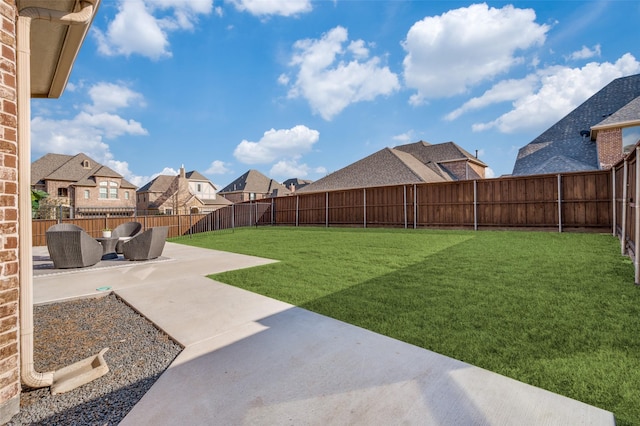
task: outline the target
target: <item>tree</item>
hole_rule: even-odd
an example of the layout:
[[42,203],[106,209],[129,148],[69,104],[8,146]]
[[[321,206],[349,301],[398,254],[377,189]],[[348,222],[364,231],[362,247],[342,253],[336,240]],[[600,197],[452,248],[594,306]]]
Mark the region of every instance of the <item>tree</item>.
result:
[[46,192],[41,190],[34,189],[31,189],[31,197],[32,213],[32,217],[34,218],[36,217],[40,207],[40,201],[43,199],[48,197],[50,195]]

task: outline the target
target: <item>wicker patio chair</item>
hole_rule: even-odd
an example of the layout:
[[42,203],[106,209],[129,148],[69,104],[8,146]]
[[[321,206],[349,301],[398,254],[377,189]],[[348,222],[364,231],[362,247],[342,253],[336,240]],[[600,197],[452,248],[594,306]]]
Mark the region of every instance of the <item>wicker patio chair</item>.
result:
[[112,237],[116,237],[120,239],[116,245],[116,253],[123,254],[122,246],[124,242],[130,239],[141,232],[142,226],[139,222],[126,222],[116,227],[112,232]]
[[168,233],[168,226],[162,226],[160,227],[154,227],[139,234],[126,241],[122,244],[122,248],[125,259],[132,260],[147,260],[159,257],[162,253]]
[[77,268],[85,267],[94,265],[100,261],[103,253],[102,245],[81,228],[71,224],[60,224],[50,227],[46,232],[46,241],[50,257],[53,262],[56,269]]

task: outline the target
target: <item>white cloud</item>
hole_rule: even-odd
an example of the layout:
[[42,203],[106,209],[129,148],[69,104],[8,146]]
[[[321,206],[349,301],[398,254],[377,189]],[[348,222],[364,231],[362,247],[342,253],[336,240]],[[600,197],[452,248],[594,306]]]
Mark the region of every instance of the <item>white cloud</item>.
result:
[[[139,136],[148,134],[147,130],[138,122],[132,119],[127,119],[115,114],[116,110],[129,106],[132,99],[143,105],[144,101],[143,97],[137,93],[123,86],[109,83],[98,83],[88,89],[88,94],[94,103],[84,105],[82,110],[70,119],[57,119],[50,117],[34,116],[31,123],[32,143],[32,150],[37,153],[53,153],[74,155],[82,152],[121,174],[128,180],[136,185],[145,177],[136,177],[128,168],[128,162],[114,160],[109,145],[104,141],[126,135]],[[110,96],[102,97],[106,92],[100,88],[111,87],[115,93],[125,93],[128,101],[119,103],[110,101]]]
[[278,78],[278,80],[277,80],[280,85],[284,85],[285,86],[289,84],[290,80],[289,76],[288,76],[285,74],[281,74]]
[[445,116],[446,120],[451,121],[456,119],[466,112],[483,108],[493,104],[508,101],[513,101],[523,97],[533,92],[534,88],[539,87],[539,78],[535,75],[530,75],[523,79],[513,79],[501,81],[488,90],[481,96],[473,98],[466,102],[460,107]]
[[405,133],[394,136],[393,135],[393,140],[403,143],[411,142],[414,138],[415,133],[414,130],[410,130],[406,132]]
[[238,11],[245,11],[253,15],[260,16],[278,15],[287,17],[309,12],[312,10],[312,5],[310,0],[226,0],[235,6]]
[[[296,79],[288,94],[290,98],[303,97],[308,101],[314,113],[318,113],[326,120],[330,120],[350,104],[363,101],[370,101],[381,95],[389,95],[400,88],[397,76],[386,67],[380,64],[381,60],[377,57],[368,58],[368,50],[361,40],[352,41],[345,50],[343,46],[348,40],[347,29],[338,26],[326,33],[319,39],[298,40],[294,45],[294,53],[290,65],[298,68]],[[284,84],[287,80],[281,76],[280,83]]]
[[500,9],[490,8],[485,4],[476,4],[468,7],[449,11],[439,16],[427,17],[412,26],[402,44],[407,54],[403,62],[406,86],[417,90],[411,97],[410,102],[415,105],[423,104],[426,99],[450,96],[466,92],[470,87],[506,72],[515,65],[523,62],[523,58],[516,55],[516,51],[526,49],[544,42],[549,26],[535,23],[535,12],[531,9],[518,9],[508,5]]
[[583,46],[581,50],[573,52],[569,55],[568,59],[575,60],[588,59],[597,56],[598,58],[601,54],[601,47],[599,43],[591,49],[585,46]]
[[209,168],[204,172],[207,174],[226,174],[231,172],[232,170],[228,167],[230,166],[229,164],[219,160],[214,160],[211,164]]
[[91,31],[98,42],[98,51],[107,56],[139,54],[155,60],[171,56],[168,37],[170,31],[183,30],[192,30],[200,14],[208,14],[212,11],[213,0],[120,0],[116,16],[109,24],[105,32],[94,26]]
[[112,112],[118,109],[125,108],[134,105],[145,107],[143,95],[134,91],[123,85],[119,84],[104,82],[99,82],[90,88],[88,93],[93,103],[85,107],[86,111],[94,113],[103,112]]
[[[554,123],[577,107],[587,99],[614,79],[640,72],[640,63],[631,54],[627,53],[621,57],[614,63],[605,62],[601,63],[592,62],[581,68],[572,68],[557,66],[538,71],[535,76],[539,83],[530,92],[520,96],[513,103],[513,109],[494,120],[490,122],[474,124],[473,131],[481,131],[496,128],[503,133],[510,133],[527,130],[539,130]],[[528,80],[533,77],[529,76],[524,80]],[[486,101],[485,107],[491,103]]]
[[272,129],[264,133],[262,138],[257,142],[253,142],[244,140],[238,145],[234,151],[234,157],[241,162],[247,164],[265,164],[270,163],[279,158],[297,159],[303,154],[310,151],[312,147],[319,139],[319,131],[310,129],[303,125],[298,125],[290,129],[282,129],[278,130]]
[[295,160],[281,160],[272,166],[269,173],[272,176],[280,178],[283,180],[291,178],[303,178],[309,176],[310,173],[321,175],[326,174],[326,168],[320,167],[313,168],[305,164],[300,164]]
[[486,167],[485,170],[485,178],[494,178],[495,176],[495,171],[489,167]]

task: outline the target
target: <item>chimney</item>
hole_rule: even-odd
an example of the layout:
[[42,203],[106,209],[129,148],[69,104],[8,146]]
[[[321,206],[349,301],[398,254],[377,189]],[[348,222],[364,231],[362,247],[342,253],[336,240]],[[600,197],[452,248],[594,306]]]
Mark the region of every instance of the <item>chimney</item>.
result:
[[475,157],[477,160],[478,156],[478,151],[476,148],[475,153]]
[[289,188],[291,192],[295,192],[296,188],[294,183],[291,183]]
[[186,178],[186,175],[184,165],[182,164],[180,169],[180,173],[179,174],[180,178]]

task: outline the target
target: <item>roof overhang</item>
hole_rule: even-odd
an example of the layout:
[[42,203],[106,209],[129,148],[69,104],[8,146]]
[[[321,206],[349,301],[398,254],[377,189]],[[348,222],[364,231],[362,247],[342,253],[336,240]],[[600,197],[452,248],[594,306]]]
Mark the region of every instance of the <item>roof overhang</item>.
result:
[[602,130],[621,129],[640,126],[640,119],[635,120],[631,120],[602,125],[598,125],[591,127],[590,132],[590,137],[593,142],[597,139],[597,133]]
[[[61,96],[67,84],[76,58],[98,9],[100,0],[93,0],[94,6],[91,18],[85,24],[67,25],[43,19],[33,19],[31,25],[31,39],[30,43],[31,53],[30,59],[31,65],[31,98],[57,98]],[[68,13],[77,13],[82,9],[84,1],[79,0],[17,0],[17,6],[19,11],[29,8],[39,8],[53,10]]]

